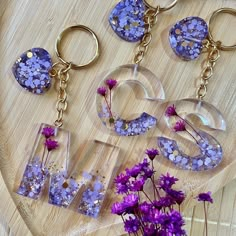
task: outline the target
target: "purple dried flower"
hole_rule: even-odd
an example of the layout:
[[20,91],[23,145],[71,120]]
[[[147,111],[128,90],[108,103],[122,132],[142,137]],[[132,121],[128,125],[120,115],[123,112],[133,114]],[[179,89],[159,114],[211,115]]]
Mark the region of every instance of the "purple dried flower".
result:
[[139,220],[135,217],[134,218],[130,217],[129,218],[128,220],[125,220],[124,225],[125,231],[129,233],[130,235],[130,233],[134,233],[138,232],[140,228],[140,224]]
[[129,181],[130,176],[126,175],[122,173],[120,174],[115,178],[114,182],[116,183],[127,184]]
[[44,127],[42,132],[42,136],[43,135],[47,138],[51,137],[55,135],[55,130],[53,128],[49,127]]
[[175,202],[173,198],[168,196],[164,197],[161,197],[158,201],[154,201],[154,205],[158,210],[162,210],[160,209],[170,207],[175,204]]
[[100,94],[100,95],[105,97],[107,92],[107,89],[104,87],[100,87],[97,89],[97,93]]
[[175,176],[170,176],[170,174],[168,173],[165,175],[162,174],[159,178],[158,184],[161,189],[166,190],[171,188],[179,179],[174,177]]
[[154,159],[158,154],[159,156],[159,151],[158,150],[153,148],[154,149],[147,149],[145,153],[147,154],[150,160],[154,160]]
[[152,209],[152,204],[150,204],[145,201],[140,204],[139,205],[139,209],[141,213],[145,215],[145,214],[149,214],[151,209]]
[[138,195],[134,194],[130,194],[126,196],[123,198],[123,203],[126,208],[133,208],[138,206],[139,199]]
[[185,225],[182,215],[177,211],[173,210],[170,213],[171,224],[169,225],[168,230],[171,234],[172,235],[174,235],[185,236],[186,234],[185,230],[181,228]]
[[144,228],[144,236],[149,236],[160,235],[156,232],[155,225],[153,224],[149,224],[151,225],[145,225]]
[[172,106],[168,106],[165,112],[165,114],[167,117],[176,116],[178,115],[176,111],[176,106],[175,108],[174,103]]
[[178,120],[173,128],[174,131],[177,132],[186,131],[186,126],[184,121],[180,120],[179,121]]
[[146,179],[148,178],[151,178],[155,172],[155,171],[151,169],[149,167],[144,169],[143,168],[144,176]]
[[128,175],[135,178],[141,173],[141,169],[142,170],[140,165],[136,165],[130,169],[126,169],[126,171],[127,175]]
[[179,205],[183,204],[182,203],[185,199],[185,195],[183,191],[179,191],[171,189],[167,189],[166,193]]
[[125,213],[125,209],[122,203],[117,202],[113,204],[111,210],[112,214],[123,215],[121,214]]
[[147,178],[142,177],[136,180],[131,183],[130,190],[135,192],[142,191],[143,191],[143,187],[145,183],[146,179]]
[[129,188],[127,184],[125,184],[117,183],[116,186],[116,190],[118,194],[125,194],[129,192]]
[[111,91],[117,84],[117,80],[111,79],[107,79],[105,83],[106,83],[106,84],[109,88]]
[[213,200],[211,196],[211,192],[206,192],[208,193],[200,193],[197,198],[198,201],[208,202],[213,203]]
[[143,170],[149,167],[150,163],[149,163],[147,158],[144,158],[143,162],[139,163],[139,165],[141,168]]
[[54,150],[55,149],[59,146],[57,141],[56,140],[48,139],[47,139],[44,143],[48,150],[49,151]]

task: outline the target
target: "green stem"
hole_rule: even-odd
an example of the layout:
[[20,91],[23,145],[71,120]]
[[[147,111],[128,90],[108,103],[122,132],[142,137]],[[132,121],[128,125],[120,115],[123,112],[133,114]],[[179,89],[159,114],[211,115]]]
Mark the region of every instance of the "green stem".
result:
[[153,204],[152,200],[151,200],[145,192],[143,189],[142,191],[149,201]]

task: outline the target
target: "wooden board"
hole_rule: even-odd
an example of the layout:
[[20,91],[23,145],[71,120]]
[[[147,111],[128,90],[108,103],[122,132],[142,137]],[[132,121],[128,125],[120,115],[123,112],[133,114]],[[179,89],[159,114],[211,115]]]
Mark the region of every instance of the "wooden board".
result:
[[[18,210],[33,235],[76,235],[109,229],[109,235],[118,235],[122,232],[119,218],[110,215],[110,205],[114,198],[114,194],[109,195],[110,200],[106,202],[101,217],[97,220],[92,220],[74,212],[50,206],[45,202],[41,201],[36,202],[17,196],[14,192],[14,187],[20,180],[16,178],[18,172],[23,170],[28,159],[27,155],[31,149],[31,141],[36,134],[36,124],[43,122],[53,122],[55,118],[55,90],[51,89],[45,96],[34,96],[22,90],[14,80],[11,70],[12,65],[19,54],[32,47],[40,46],[45,48],[53,54],[55,59],[54,46],[57,35],[66,27],[76,24],[84,24],[96,31],[101,42],[102,54],[99,61],[91,68],[72,72],[69,88],[69,108],[64,127],[72,132],[71,154],[74,158],[89,140],[97,139],[120,147],[122,151],[120,155],[122,162],[121,170],[137,161],[142,159],[145,148],[156,146],[156,137],[163,132],[168,135],[167,129],[163,128],[163,111],[158,107],[153,108],[161,121],[160,126],[143,137],[125,138],[110,135],[97,117],[95,105],[95,95],[99,80],[98,74],[110,68],[131,62],[135,45],[121,41],[112,31],[108,25],[107,18],[111,9],[117,1],[73,1],[69,0],[65,1],[5,1],[1,0],[1,16],[0,52],[1,62],[0,72],[1,78],[0,94],[1,114],[0,147],[1,169],[4,180]],[[235,129],[234,120],[236,115],[235,96],[236,84],[234,80],[236,73],[234,67],[236,60],[236,52],[222,52],[221,58],[215,70],[215,74],[210,84],[207,100],[219,108],[226,117],[228,128],[228,132],[218,134],[212,133],[223,145],[225,155],[222,164],[211,172],[195,173],[178,170],[169,163],[161,158],[155,164],[159,173],[168,171],[178,177],[189,196],[195,196],[198,192],[208,190],[215,192],[235,177],[235,169],[236,165],[235,156]],[[190,15],[196,15],[209,19],[211,13],[218,8],[225,6],[236,8],[235,0],[228,1],[218,0],[198,1],[181,1],[174,9],[160,15],[158,23],[153,33],[153,40],[148,54],[142,65],[154,72],[160,78],[165,89],[167,100],[173,100],[192,96],[195,92],[195,84],[201,70],[202,59],[192,62],[183,62],[175,57],[168,43],[168,30],[176,21]],[[91,55],[93,47],[88,45],[86,37],[78,41],[75,36],[65,47],[66,53],[73,58],[85,60]],[[217,36],[229,44],[233,43],[235,36],[225,28],[235,25],[235,20],[231,17],[223,17],[217,29]],[[194,204],[194,201],[188,201],[187,206]]]

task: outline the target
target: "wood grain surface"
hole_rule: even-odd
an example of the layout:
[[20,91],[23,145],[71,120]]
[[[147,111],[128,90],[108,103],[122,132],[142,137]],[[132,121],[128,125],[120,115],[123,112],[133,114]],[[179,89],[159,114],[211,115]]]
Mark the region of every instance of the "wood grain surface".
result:
[[[89,68],[78,71],[72,71],[68,90],[69,96],[69,108],[65,118],[64,128],[72,132],[71,147],[71,156],[73,160],[79,159],[79,154],[88,141],[95,139],[121,147],[120,158],[120,171],[142,159],[145,148],[156,146],[156,137],[162,134],[169,135],[169,131],[164,127],[163,114],[163,108],[158,106],[152,107],[160,122],[157,128],[140,137],[118,137],[111,135],[101,123],[96,114],[95,99],[96,89],[101,79],[98,75],[102,72],[120,65],[132,62],[135,45],[120,40],[112,31],[107,21],[108,15],[112,8],[118,1],[92,0],[83,1],[67,0],[62,1],[56,0],[0,0],[0,56],[1,60],[0,69],[0,161],[1,172],[6,186],[0,180],[1,186],[2,231],[7,235],[80,235],[86,234],[103,235],[121,235],[123,231],[120,219],[110,214],[110,206],[115,196],[110,189],[109,198],[104,205],[101,216],[96,220],[82,216],[75,212],[50,206],[45,200],[34,201],[15,195],[15,189],[20,181],[18,175],[22,174],[31,150],[33,140],[37,132],[37,125],[43,122],[51,123],[55,120],[56,114],[55,104],[56,94],[54,87],[45,96],[36,96],[23,91],[14,79],[11,70],[12,65],[20,54],[30,48],[38,46],[48,50],[56,61],[54,46],[57,35],[66,27],[77,24],[83,24],[88,26],[96,32],[100,40],[102,52],[98,62]],[[213,192],[220,191],[216,196],[218,204],[209,207],[209,215],[212,222],[210,227],[211,235],[235,235],[235,214],[233,210],[235,206],[235,182],[220,190],[236,176],[235,146],[236,142],[235,136],[236,130],[234,123],[236,115],[235,101],[236,97],[235,68],[236,52],[221,52],[221,58],[216,67],[214,76],[211,80],[206,100],[216,106],[225,116],[228,128],[226,133],[211,132],[222,143],[224,151],[224,159],[220,166],[213,170],[201,173],[195,173],[179,170],[161,158],[155,163],[158,172],[162,173],[167,171],[179,178],[181,182],[180,186],[186,190],[189,200],[185,205],[188,232],[192,235],[202,235],[204,228],[202,207],[191,208],[196,202],[189,199],[201,191],[211,190]],[[213,11],[223,6],[236,8],[236,0],[180,0],[175,8],[159,16],[157,25],[153,31],[153,40],[148,53],[142,65],[148,68],[161,80],[165,90],[167,100],[173,100],[194,96],[196,83],[201,71],[202,58],[193,62],[183,62],[174,55],[168,43],[168,29],[177,21],[187,16],[196,15],[208,20]],[[72,38],[67,37],[63,49],[67,58],[73,58],[73,61],[86,61],[94,53],[92,43],[84,33],[79,34],[75,33]],[[213,34],[227,44],[234,44],[236,35],[234,31],[236,23],[235,17],[222,15],[216,23]]]

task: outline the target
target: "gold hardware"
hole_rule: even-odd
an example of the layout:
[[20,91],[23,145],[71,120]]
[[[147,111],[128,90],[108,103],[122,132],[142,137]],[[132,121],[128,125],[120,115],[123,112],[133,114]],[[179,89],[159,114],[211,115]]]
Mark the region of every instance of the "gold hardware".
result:
[[197,98],[202,100],[206,95],[207,93],[207,88],[209,81],[209,79],[213,76],[214,68],[216,63],[220,57],[220,50],[231,51],[229,50],[234,50],[236,49],[236,45],[228,46],[223,45],[221,41],[215,41],[213,37],[210,29],[216,17],[219,13],[228,13],[234,15],[236,15],[236,10],[231,8],[221,8],[212,13],[209,23],[209,32],[208,39],[203,42],[203,49],[204,49],[208,52],[208,56],[206,62],[206,64],[203,69],[200,78],[200,84],[198,88],[197,89]]
[[151,31],[154,26],[157,22],[157,15],[162,12],[165,11],[166,11],[172,8],[177,4],[178,0],[174,0],[169,6],[165,7],[160,7],[159,5],[156,7],[151,6],[146,0],[144,0],[144,4],[146,5],[147,9],[144,15],[144,20],[146,27],[146,31],[138,46],[137,45],[137,50],[134,57],[134,62],[135,64],[139,64],[143,59],[147,51],[152,40],[152,36]]
[[134,62],[135,64],[139,64],[143,59],[145,55],[152,40],[152,36],[151,31],[153,27],[157,22],[157,16],[159,13],[159,5],[155,10],[151,9],[149,9],[145,12],[144,19],[146,26],[147,27],[146,32],[141,40],[141,41],[137,48],[137,52],[135,54],[134,58]]
[[[172,8],[177,4],[178,0],[174,0],[171,4],[165,7],[159,7],[159,11],[161,12],[166,11]],[[147,0],[144,0],[144,4],[150,9],[155,10],[156,8],[152,6],[152,5],[147,2]]]
[[[97,35],[89,28],[85,26],[81,25],[75,25],[77,26],[72,26],[67,28],[58,36],[55,47],[56,53],[60,61],[67,66],[71,64],[71,69],[78,69],[86,67],[90,65],[95,62],[98,58],[100,53],[99,41]],[[87,62],[88,63],[82,64],[76,64],[72,62],[69,62],[63,58],[61,50],[61,43],[64,37],[69,33],[76,30],[81,30],[86,32],[90,34],[94,40],[95,41],[96,49],[95,53],[92,59]]]
[[218,49],[227,51],[234,50],[236,49],[236,44],[231,46],[227,46],[222,44],[221,41],[215,41],[213,36],[212,35],[211,26],[212,28],[213,22],[217,16],[221,13],[227,13],[236,16],[236,9],[230,8],[221,8],[215,11],[214,11],[209,21],[209,39],[212,44],[216,45]]

